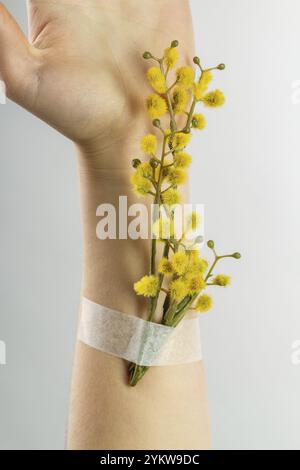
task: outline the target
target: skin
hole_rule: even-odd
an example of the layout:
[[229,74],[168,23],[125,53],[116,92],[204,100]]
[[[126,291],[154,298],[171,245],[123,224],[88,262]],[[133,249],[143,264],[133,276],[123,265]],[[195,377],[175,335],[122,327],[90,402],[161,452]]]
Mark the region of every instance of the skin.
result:
[[[117,205],[119,195],[128,195],[128,204],[142,201],[133,194],[129,182],[131,159],[138,155],[140,137],[153,129],[145,112],[144,101],[149,91],[144,75],[150,63],[140,58],[143,51],[150,50],[158,57],[174,38],[179,40],[182,63],[189,63],[194,52],[192,24],[188,2],[184,0],[159,0],[159,8],[154,8],[154,0],[84,0],[28,0],[29,36],[28,40],[4,6],[0,3],[0,78],[6,83],[8,97],[39,117],[75,143],[80,179],[84,253],[82,295],[98,303],[133,315],[145,316],[147,302],[133,293],[132,284],[148,271],[149,245],[148,241],[118,240],[99,241],[95,235],[97,221],[95,208],[104,201]],[[211,445],[205,380],[202,362],[179,366],[151,368],[136,388],[128,387],[127,365],[123,360],[107,355],[78,342],[76,346],[71,392],[67,449],[208,449]]]

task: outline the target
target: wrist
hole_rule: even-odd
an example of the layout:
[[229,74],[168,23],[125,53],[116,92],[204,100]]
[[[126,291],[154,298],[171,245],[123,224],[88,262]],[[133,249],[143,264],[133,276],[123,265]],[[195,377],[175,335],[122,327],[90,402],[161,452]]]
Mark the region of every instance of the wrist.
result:
[[132,160],[140,155],[140,141],[143,135],[153,132],[153,127],[146,118],[141,115],[145,112],[136,114],[134,119],[130,118],[130,122],[125,126],[117,123],[113,128],[110,126],[105,129],[101,129],[101,132],[93,138],[75,143],[76,152],[78,157],[79,170],[85,171],[95,172],[95,174],[100,170],[113,170],[128,171],[132,171]]

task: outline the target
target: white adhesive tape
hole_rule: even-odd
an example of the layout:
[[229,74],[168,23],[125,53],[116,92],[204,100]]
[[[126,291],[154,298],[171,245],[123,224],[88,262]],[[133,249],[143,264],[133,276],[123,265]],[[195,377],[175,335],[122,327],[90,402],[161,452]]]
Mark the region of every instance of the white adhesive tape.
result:
[[151,322],[110,309],[83,298],[81,308],[81,316],[79,326],[78,339],[84,343],[96,349],[111,355],[119,357],[142,366],[160,366],[182,364],[198,361],[202,359],[200,335],[199,315],[188,313],[176,328],[166,326]]

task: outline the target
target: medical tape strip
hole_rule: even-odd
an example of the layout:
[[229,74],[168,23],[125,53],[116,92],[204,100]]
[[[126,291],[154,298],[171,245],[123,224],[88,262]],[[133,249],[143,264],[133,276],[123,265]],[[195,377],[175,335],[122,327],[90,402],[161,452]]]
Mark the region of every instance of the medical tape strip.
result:
[[188,313],[176,328],[169,327],[119,312],[95,303],[83,297],[81,307],[81,316],[79,326],[78,339],[87,345],[108,354],[119,357],[142,366],[161,366],[181,364],[194,362],[202,360],[199,318],[197,314]]

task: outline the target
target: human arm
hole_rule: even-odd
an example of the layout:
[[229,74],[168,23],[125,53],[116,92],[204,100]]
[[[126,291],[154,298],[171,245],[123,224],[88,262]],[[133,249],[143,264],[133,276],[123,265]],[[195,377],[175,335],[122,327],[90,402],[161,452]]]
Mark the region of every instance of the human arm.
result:
[[[84,238],[84,257],[82,294],[100,304],[119,310],[125,309],[133,315],[142,315],[146,307],[145,303],[135,296],[131,285],[148,270],[148,245],[145,241],[119,240],[98,241],[96,236],[96,207],[103,202],[116,203],[120,194],[127,195],[132,203],[136,201],[129,185],[130,160],[137,154],[139,138],[151,129],[145,116],[144,101],[147,91],[144,78],[145,66],[140,54],[147,49],[160,53],[162,45],[169,44],[175,37],[183,46],[182,55],[193,55],[193,38],[188,4],[184,1],[160,1],[160,9],[153,8],[153,1],[120,1],[30,0],[29,5],[30,42],[29,43],[5,9],[1,8],[0,45],[0,70],[7,87],[8,96],[75,142],[81,185],[81,201]],[[94,350],[77,342],[71,398],[68,448],[200,448],[209,446],[209,431],[202,364],[158,368],[153,368],[136,389],[128,388],[125,362]]]

